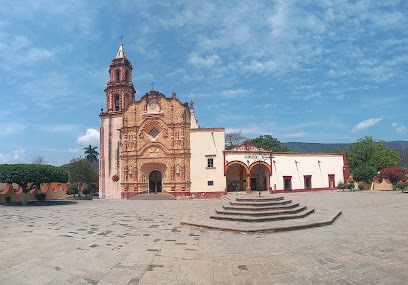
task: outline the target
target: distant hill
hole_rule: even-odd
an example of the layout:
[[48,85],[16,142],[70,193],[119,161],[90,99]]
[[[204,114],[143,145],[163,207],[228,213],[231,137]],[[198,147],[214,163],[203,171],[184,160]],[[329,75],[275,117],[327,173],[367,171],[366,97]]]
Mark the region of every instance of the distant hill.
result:
[[[291,148],[296,152],[321,152],[325,150],[331,151],[335,151],[336,149],[343,148],[351,144],[346,143],[315,143],[293,142],[281,143],[281,144],[287,146]],[[399,151],[401,156],[402,160],[399,164],[399,166],[404,167],[408,167],[408,141],[397,140],[399,141],[390,141],[386,143],[384,147],[387,149],[393,148]]]
[[296,152],[302,152],[300,153],[307,152],[321,152],[324,150],[333,151],[340,148],[343,148],[350,144],[344,143],[314,143],[294,142],[288,142],[286,143],[281,143],[281,144],[291,148]]

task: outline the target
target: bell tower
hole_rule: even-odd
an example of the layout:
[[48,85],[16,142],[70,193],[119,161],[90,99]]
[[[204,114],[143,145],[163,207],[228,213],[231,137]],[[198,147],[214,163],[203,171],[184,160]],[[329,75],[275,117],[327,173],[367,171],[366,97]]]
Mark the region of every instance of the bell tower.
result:
[[110,79],[105,90],[106,94],[106,107],[107,113],[114,114],[122,113],[122,110],[126,108],[131,103],[135,101],[135,97],[134,96],[136,92],[133,85],[132,80],[132,63],[128,59],[123,46],[123,43],[121,43],[118,51],[115,58],[111,60],[109,71]]

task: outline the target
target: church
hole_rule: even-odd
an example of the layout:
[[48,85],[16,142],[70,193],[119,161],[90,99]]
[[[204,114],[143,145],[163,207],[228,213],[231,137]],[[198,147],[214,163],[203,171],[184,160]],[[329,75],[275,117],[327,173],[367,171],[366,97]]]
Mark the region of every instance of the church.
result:
[[332,153],[278,153],[257,147],[248,142],[241,146],[225,150],[225,128],[201,128],[195,116],[193,101],[182,103],[174,92],[169,97],[155,90],[150,91],[136,100],[134,87],[132,81],[132,66],[121,43],[118,52],[109,67],[110,78],[106,88],[106,110],[101,109],[99,177],[100,197],[107,199],[128,199],[138,195],[154,193],[165,193],[174,196],[185,196],[195,198],[210,198],[223,196],[229,192],[242,191],[249,192],[259,190],[272,192],[299,191],[311,191],[332,189],[340,182],[346,181],[349,176],[346,154]]

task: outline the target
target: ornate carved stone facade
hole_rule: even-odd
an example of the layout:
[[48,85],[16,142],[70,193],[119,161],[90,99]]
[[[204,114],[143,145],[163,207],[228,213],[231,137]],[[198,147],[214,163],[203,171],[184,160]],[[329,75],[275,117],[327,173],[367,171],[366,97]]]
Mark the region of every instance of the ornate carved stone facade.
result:
[[134,96],[135,92],[132,81],[132,65],[127,58],[122,43],[117,54],[111,62],[109,70],[110,79],[105,90],[107,111],[101,110],[100,151],[100,184],[102,198],[128,198],[139,194],[163,192],[178,194],[190,192],[191,187],[190,176],[190,134],[191,120],[196,121],[188,103],[181,103],[174,92],[168,99],[164,94],[153,90],[146,94],[136,101]]
[[[156,91],[150,91],[139,100],[133,103],[123,113],[123,126],[121,130],[120,156],[122,181],[121,186],[122,195],[131,196],[136,194],[152,192],[190,192],[190,179],[189,175],[190,163],[190,109],[187,103],[183,104],[177,99],[175,92],[170,99]],[[152,171],[158,171],[161,176],[161,185],[157,185],[160,181],[160,177],[152,178]]]

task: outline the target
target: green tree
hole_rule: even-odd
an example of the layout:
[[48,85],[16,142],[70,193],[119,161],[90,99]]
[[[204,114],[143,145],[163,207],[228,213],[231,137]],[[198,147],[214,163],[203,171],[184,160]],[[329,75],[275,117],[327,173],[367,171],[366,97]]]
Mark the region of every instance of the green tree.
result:
[[226,133],[225,136],[225,143],[227,148],[231,148],[233,147],[242,145],[247,139],[244,135],[243,137],[241,130],[240,130],[229,133]]
[[253,144],[258,147],[262,147],[263,148],[268,149],[274,152],[294,152],[294,150],[293,149],[286,146],[281,145],[280,141],[276,139],[269,135],[262,135],[258,137],[249,141]]
[[382,169],[394,166],[399,163],[401,159],[400,155],[398,151],[394,149],[390,149],[386,150],[384,147],[385,141],[379,140],[375,140],[370,136],[365,136],[364,138],[360,138],[354,143],[346,147],[345,150],[347,154],[347,163],[350,168],[350,171],[354,176],[355,172],[359,174],[362,168],[367,168],[373,171],[373,175]]
[[35,189],[40,189],[41,184],[46,183],[50,183],[55,182],[64,183],[68,181],[68,173],[64,168],[47,165],[33,164],[2,164],[0,167],[0,182],[7,183],[15,183],[19,185],[23,190],[23,200],[22,204],[27,206],[27,194],[30,190]]
[[71,159],[70,164],[67,168],[69,175],[69,182],[72,183],[77,183],[78,187],[78,195],[81,196],[81,188],[84,183],[93,183],[98,181],[98,172],[91,165],[86,159],[81,158]]
[[95,161],[97,161],[97,159],[99,155],[98,151],[96,151],[97,147],[92,147],[90,144],[89,146],[84,148],[85,151],[84,152],[86,158],[89,163],[91,163]]
[[365,165],[360,165],[353,169],[353,176],[354,180],[359,181],[373,182],[372,181],[374,176],[377,172],[373,167]]

